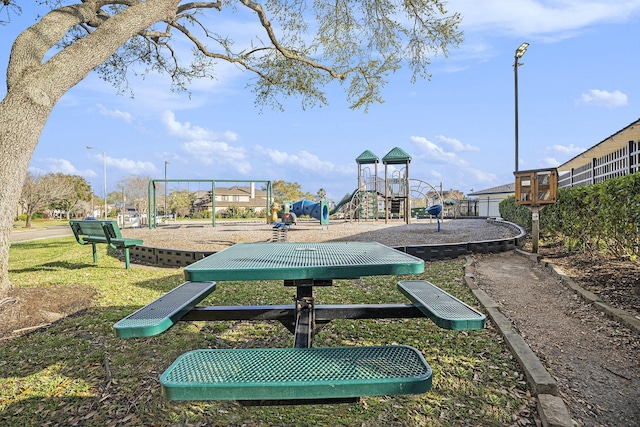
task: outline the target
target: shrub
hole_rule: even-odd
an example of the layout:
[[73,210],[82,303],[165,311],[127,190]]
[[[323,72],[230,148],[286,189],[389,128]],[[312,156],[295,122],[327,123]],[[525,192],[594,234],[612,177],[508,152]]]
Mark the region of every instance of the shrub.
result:
[[502,218],[508,221],[519,225],[527,231],[531,231],[532,226],[531,211],[524,206],[516,204],[515,200],[515,196],[509,196],[501,201],[499,204],[499,212]]
[[640,172],[632,175],[609,179],[596,185],[564,188],[558,191],[558,200],[556,204],[548,206],[540,212],[541,229],[577,245],[583,250],[592,251],[603,250],[612,256],[636,259],[640,256]]

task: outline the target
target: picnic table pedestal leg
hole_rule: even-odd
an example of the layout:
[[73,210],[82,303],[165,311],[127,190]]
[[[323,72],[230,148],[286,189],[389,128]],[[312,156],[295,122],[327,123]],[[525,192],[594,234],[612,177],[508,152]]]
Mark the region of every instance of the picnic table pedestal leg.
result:
[[308,348],[312,347],[313,334],[315,327],[315,317],[313,289],[311,286],[297,286],[297,294],[294,298],[296,319],[294,337],[294,348]]
[[294,348],[311,348],[314,333],[316,328],[315,319],[315,301],[313,291],[313,286],[333,286],[333,281],[329,279],[299,279],[297,280],[284,280],[284,285],[290,287],[296,287],[296,294],[293,299],[295,304]]

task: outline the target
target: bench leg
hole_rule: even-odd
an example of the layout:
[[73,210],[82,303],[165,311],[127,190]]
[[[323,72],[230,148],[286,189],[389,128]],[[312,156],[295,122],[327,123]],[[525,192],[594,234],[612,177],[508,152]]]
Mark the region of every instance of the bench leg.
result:
[[97,250],[96,243],[92,243],[92,247],[93,261],[95,264],[97,261]]
[[125,263],[126,269],[129,269],[130,267],[130,252],[128,247],[126,247],[124,248],[125,258]]

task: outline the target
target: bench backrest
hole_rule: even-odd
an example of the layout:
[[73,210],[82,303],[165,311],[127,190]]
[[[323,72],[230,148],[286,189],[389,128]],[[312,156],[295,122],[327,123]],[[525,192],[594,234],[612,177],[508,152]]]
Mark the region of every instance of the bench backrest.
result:
[[81,236],[93,236],[104,237],[108,239],[117,238],[122,238],[120,230],[116,221],[112,220],[103,221],[97,220],[71,220],[70,225],[77,240]]
[[71,220],[70,225],[77,239],[81,236],[104,236],[104,231],[101,222],[96,220]]
[[108,235],[109,240],[110,239],[118,239],[122,238],[121,232],[117,223],[117,221],[113,220],[110,221],[101,221],[105,234]]

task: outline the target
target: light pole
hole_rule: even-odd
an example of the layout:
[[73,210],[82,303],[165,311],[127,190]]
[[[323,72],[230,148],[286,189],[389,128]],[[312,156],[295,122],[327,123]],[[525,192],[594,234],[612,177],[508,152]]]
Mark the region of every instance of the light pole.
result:
[[169,162],[165,160],[164,165],[164,173],[165,185],[164,194],[165,192],[164,199],[164,212],[165,222],[167,219],[167,166]]
[[106,152],[103,150],[99,148],[91,146],[86,146],[87,149],[93,149],[101,152],[103,157],[103,179],[104,177],[103,186],[104,209],[104,219],[107,219],[107,186],[106,181],[107,183],[106,172]]
[[514,66],[515,96],[515,172],[519,171],[518,170],[518,134],[519,136],[518,127],[518,67],[524,64],[517,62],[525,53],[530,43],[523,42],[515,51]]

